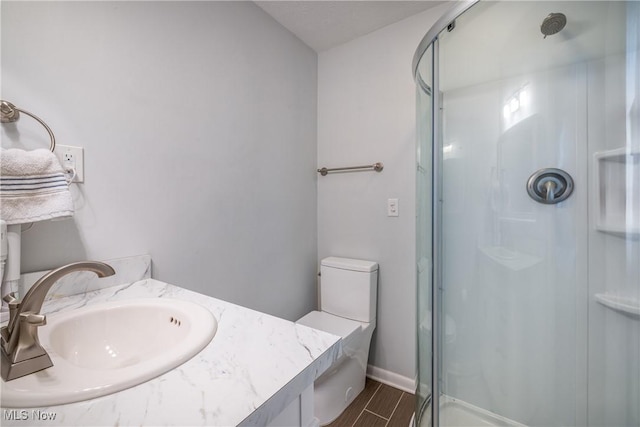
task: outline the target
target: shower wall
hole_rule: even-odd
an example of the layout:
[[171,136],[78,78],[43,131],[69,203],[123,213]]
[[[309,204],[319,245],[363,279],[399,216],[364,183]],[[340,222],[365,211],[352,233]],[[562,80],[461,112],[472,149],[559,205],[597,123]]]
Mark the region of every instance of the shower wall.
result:
[[590,63],[589,96],[589,140],[591,200],[589,214],[589,335],[588,412],[590,425],[640,426],[640,310],[634,314],[602,305],[603,297],[617,297],[635,304],[636,308],[640,306],[640,3],[628,2],[626,10],[627,55],[613,55]]
[[[564,169],[578,182],[586,182],[586,161],[578,162],[577,157],[586,160],[586,71],[584,63],[444,92],[444,182],[444,314],[443,378],[445,394],[527,425],[575,425],[576,405],[587,405],[577,397],[586,368],[586,336],[577,323],[579,318],[586,324],[586,307],[578,302],[586,300],[586,279],[578,273],[587,263],[586,236],[586,188],[578,184],[572,197],[561,205],[542,205],[530,199],[524,186],[530,174],[546,166]],[[526,91],[527,102],[517,111],[504,115],[505,100],[519,91]]]

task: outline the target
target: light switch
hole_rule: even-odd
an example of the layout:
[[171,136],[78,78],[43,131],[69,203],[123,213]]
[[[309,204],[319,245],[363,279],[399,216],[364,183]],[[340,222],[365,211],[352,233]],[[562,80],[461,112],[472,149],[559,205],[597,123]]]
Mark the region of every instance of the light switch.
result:
[[390,217],[399,217],[398,199],[388,199],[387,204],[387,215]]

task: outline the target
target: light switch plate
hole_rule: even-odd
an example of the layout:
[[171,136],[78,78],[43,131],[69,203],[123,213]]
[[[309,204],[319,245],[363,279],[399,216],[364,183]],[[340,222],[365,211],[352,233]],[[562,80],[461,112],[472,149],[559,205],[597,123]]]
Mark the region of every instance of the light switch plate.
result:
[[395,199],[388,199],[387,204],[387,215],[390,217],[398,217],[399,215],[398,199],[394,198]]

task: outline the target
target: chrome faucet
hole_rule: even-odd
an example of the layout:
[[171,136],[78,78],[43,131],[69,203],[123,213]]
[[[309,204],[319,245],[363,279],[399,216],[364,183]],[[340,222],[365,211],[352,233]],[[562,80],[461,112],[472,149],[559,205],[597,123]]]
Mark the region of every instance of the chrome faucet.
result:
[[107,264],[93,261],[88,261],[69,264],[49,272],[39,279],[30,289],[19,303],[12,292],[3,298],[9,305],[10,318],[8,324],[0,329],[1,376],[4,381],[9,381],[53,366],[51,359],[39,342],[37,328],[46,324],[46,317],[40,313],[45,297],[53,285],[61,278],[70,273],[78,271],[92,271],[100,277],[107,277],[115,274],[114,269]]

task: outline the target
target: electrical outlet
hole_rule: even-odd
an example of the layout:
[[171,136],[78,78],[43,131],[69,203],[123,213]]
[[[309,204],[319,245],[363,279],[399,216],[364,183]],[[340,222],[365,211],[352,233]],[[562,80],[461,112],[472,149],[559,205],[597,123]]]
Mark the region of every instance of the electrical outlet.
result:
[[79,183],[84,182],[84,163],[83,148],[81,147],[68,146],[56,144],[54,152],[58,158],[61,164],[64,169],[75,169],[76,175],[72,182]]

